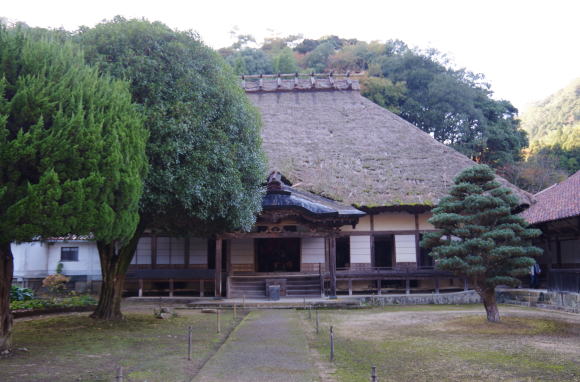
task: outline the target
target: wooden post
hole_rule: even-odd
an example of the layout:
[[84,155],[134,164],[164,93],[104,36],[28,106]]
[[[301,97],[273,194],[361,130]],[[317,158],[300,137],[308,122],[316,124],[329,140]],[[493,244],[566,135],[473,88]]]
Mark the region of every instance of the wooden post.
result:
[[350,278],[348,281],[348,290],[349,296],[352,296],[353,292],[352,285],[352,281]]
[[319,334],[319,312],[317,308],[316,313],[316,333]]
[[173,279],[169,279],[169,297],[173,297],[174,295],[174,281]]
[[188,360],[191,361],[192,343],[192,326],[189,326],[188,329]]
[[139,279],[139,288],[138,295],[139,297],[143,297],[143,293],[144,285],[143,279]]
[[119,366],[117,370],[116,381],[119,382],[123,382],[123,367]]
[[214,280],[215,284],[214,293],[214,299],[221,299],[222,293],[222,238],[216,239],[215,252],[215,275]]
[[410,293],[410,280],[408,276],[407,276],[405,280],[405,282],[406,294],[409,295]]
[[324,276],[322,270],[322,265],[323,264],[319,263],[319,271],[320,285],[321,297],[324,297],[325,293],[324,286]]
[[381,287],[381,280],[377,280],[377,294],[380,295],[382,294]]
[[336,237],[333,233],[329,239],[329,259],[330,283],[330,292],[329,299],[337,299],[336,292]]
[[333,326],[330,326],[330,360],[331,362],[334,361],[334,339]]
[[468,291],[468,281],[466,277],[464,280],[464,291]]
[[221,309],[218,308],[217,311],[217,332],[218,334],[221,333],[221,329],[220,314]]
[[204,280],[200,280],[200,297],[204,297],[205,287],[205,285]]
[[372,366],[371,371],[371,382],[378,382],[377,376],[376,373],[376,366]]
[[435,281],[434,279],[435,285],[435,290],[436,294],[439,294],[440,292],[440,282],[439,277],[435,277]]

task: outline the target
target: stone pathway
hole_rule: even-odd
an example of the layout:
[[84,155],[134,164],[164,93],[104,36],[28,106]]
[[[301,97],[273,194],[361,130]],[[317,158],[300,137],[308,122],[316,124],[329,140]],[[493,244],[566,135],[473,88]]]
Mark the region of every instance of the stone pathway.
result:
[[306,338],[300,326],[300,322],[297,311],[285,310],[252,311],[236,329],[220,349],[205,365],[193,381],[198,382],[258,382],[262,381],[273,382],[306,382],[319,381],[317,369],[310,357]]

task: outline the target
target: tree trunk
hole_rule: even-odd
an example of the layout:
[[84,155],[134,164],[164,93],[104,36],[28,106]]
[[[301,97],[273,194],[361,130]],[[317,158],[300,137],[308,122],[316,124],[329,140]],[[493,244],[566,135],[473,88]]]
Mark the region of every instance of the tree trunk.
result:
[[100,295],[98,304],[95,310],[91,315],[92,318],[107,320],[119,320],[123,318],[121,310],[122,295],[124,287],[126,273],[134,255],[139,240],[145,229],[144,224],[139,223],[134,235],[126,245],[118,249],[114,243],[105,243],[97,241],[97,245],[101,264],[102,282]]
[[500,322],[500,318],[499,311],[497,305],[495,291],[496,288],[486,289],[479,293],[483,301],[487,316],[487,320],[490,322]]
[[0,353],[11,349],[12,343],[12,335],[11,331],[13,322],[12,315],[10,308],[10,291],[13,275],[13,257],[10,243],[2,243],[0,246]]

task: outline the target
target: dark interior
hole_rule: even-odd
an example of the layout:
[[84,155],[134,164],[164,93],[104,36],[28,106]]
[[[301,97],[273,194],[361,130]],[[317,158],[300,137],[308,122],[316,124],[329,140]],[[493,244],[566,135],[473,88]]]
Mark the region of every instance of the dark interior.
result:
[[340,237],[336,239],[336,268],[350,268],[350,237]]
[[263,239],[255,239],[257,267],[257,272],[300,272],[300,238],[279,238],[273,239],[265,238]]
[[389,268],[393,267],[394,241],[394,235],[386,235],[384,236],[375,236],[374,241],[374,267],[380,267]]

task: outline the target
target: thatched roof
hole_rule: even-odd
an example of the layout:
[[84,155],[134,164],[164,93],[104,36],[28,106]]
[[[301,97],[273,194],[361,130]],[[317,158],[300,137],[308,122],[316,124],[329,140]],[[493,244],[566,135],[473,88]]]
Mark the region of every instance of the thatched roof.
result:
[[580,170],[562,182],[554,185],[534,195],[536,202],[527,210],[521,214],[530,224],[534,224],[580,216]]
[[[335,79],[314,78],[314,85],[296,85],[296,79],[261,78],[261,84],[245,79],[243,84],[249,98],[261,113],[263,124],[263,147],[267,155],[270,169],[280,171],[292,182],[294,188],[300,188],[350,205],[371,207],[398,206],[433,206],[447,193],[455,175],[475,162],[451,148],[440,143],[418,128],[389,111],[360,96],[357,81],[348,79],[342,81],[353,81],[349,84]],[[516,192],[523,204],[530,204],[531,195],[500,179]]]

